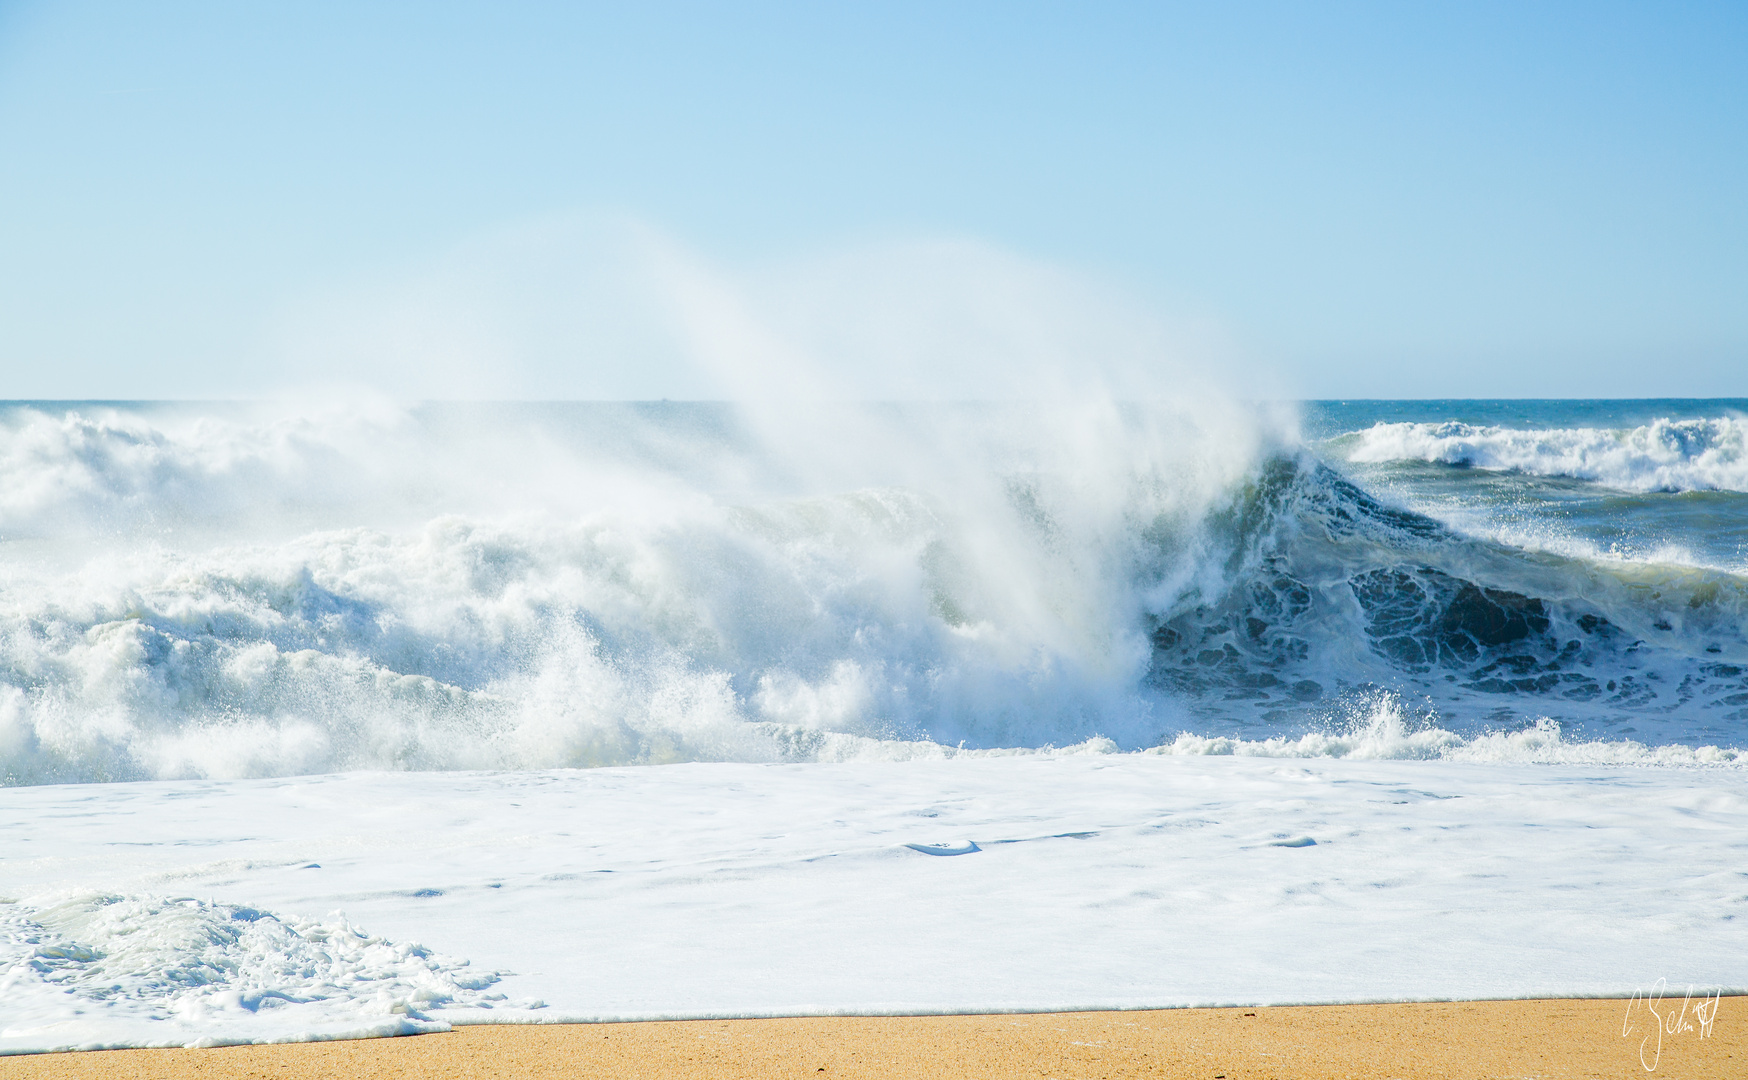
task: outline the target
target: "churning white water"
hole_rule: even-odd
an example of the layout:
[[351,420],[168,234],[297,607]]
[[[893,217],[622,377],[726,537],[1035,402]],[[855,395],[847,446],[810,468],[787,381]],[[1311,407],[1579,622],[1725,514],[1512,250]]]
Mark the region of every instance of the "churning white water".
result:
[[1290,415],[1211,399],[1123,406],[1091,397],[1058,405],[492,405],[310,409],[209,405],[8,406],[0,421],[0,773],[9,783],[283,775],[353,769],[539,768],[694,760],[786,761],[932,757],[965,750],[1040,749],[1102,739],[1123,750],[1229,739],[1312,750],[1392,693],[1422,741],[1459,754],[1475,740],[1564,725],[1567,744],[1608,742],[1623,761],[1640,745],[1740,746],[1744,586],[1735,576],[1530,558],[1382,504],[1320,465],[1298,441]]
[[12,782],[281,774],[351,768],[543,767],[695,759],[786,759],[852,755],[871,740],[1038,747],[1102,735],[1147,746],[1171,727],[1171,712],[1141,692],[1150,654],[1143,614],[1210,571],[1197,558],[1200,522],[1280,437],[1263,420],[1232,409],[836,408],[780,417],[719,406],[653,406],[459,407],[276,416],[245,407],[11,408],[0,433],[1,522],[6,548],[0,766]]
[[0,410],[0,888],[0,1052],[402,1034],[462,1023],[815,1012],[950,1011],[1627,992],[1661,978],[1740,988],[1743,723],[1748,720],[1748,590],[1731,571],[1527,549],[1429,517],[1336,471],[1281,412],[1206,399],[1117,405],[1092,397],[1053,404],[732,407],[708,404],[347,406],[23,404]]

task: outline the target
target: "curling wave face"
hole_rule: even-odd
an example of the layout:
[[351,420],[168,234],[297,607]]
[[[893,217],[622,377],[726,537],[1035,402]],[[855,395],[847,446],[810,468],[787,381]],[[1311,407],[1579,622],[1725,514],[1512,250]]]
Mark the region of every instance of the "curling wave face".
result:
[[1534,553],[1458,532],[1426,516],[1385,504],[1308,455],[1268,461],[1226,510],[1210,517],[1211,553],[1226,570],[1221,585],[1185,596],[1155,619],[1152,679],[1209,721],[1311,723],[1333,696],[1348,708],[1383,687],[1401,695],[1407,713],[1422,725],[1472,734],[1555,721],[1589,737],[1737,744],[1748,713],[1748,580],[1732,573],[1681,566]]
[[1748,706],[1744,579],[1726,572],[1549,556],[1470,536],[1372,496],[1301,448],[1289,420],[1217,402],[1143,407],[873,407],[755,411],[708,405],[471,406],[281,413],[241,406],[13,406],[0,415],[0,773],[8,783],[277,775],[352,769],[530,768],[691,760],[811,760],[1018,751],[1297,746],[1305,753],[1338,753],[1340,734],[1388,701],[1405,733],[1448,756],[1504,736],[1564,726],[1564,746],[1739,746]]

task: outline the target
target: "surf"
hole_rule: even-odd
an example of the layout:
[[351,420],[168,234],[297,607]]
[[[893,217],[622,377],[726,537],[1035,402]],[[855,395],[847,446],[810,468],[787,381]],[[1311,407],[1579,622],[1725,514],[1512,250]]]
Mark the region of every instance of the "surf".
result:
[[531,769],[693,761],[907,760],[984,753],[1130,752],[1215,742],[1322,753],[1386,696],[1405,725],[1451,752],[1558,726],[1568,745],[1739,747],[1748,704],[1745,579],[1721,570],[1540,552],[1460,530],[1380,493],[1302,434],[1292,411],[1204,399],[1125,404],[1091,397],[1057,403],[737,406],[690,403],[598,405],[12,405],[0,410],[0,527],[7,558],[0,606],[0,775],[8,784],[287,775],[353,770]]
[[1496,424],[1381,422],[1342,438],[1347,459],[1357,463],[1416,461],[1583,480],[1625,491],[1646,492],[1721,491],[1748,492],[1748,421],[1738,414],[1682,420],[1663,416],[1633,427],[1516,428]]

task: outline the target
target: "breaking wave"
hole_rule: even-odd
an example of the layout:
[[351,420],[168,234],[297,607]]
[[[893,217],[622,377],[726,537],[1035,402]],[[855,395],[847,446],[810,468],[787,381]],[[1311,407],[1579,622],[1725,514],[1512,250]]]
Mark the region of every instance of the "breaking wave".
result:
[[1748,581],[1726,572],[1535,553],[1463,535],[1366,492],[1300,446],[1289,419],[1210,403],[1133,406],[866,406],[773,413],[706,405],[460,407],[275,415],[244,407],[13,407],[1,417],[0,776],[8,783],[282,775],[357,769],[541,768],[697,760],[793,761],[1112,750],[1351,753],[1354,704],[1394,694],[1408,747],[1543,760],[1555,724],[1561,748],[1647,746],[1645,762],[1742,745],[1748,705]]
[[1242,726],[1254,717],[1281,724],[1330,719],[1332,705],[1374,688],[1398,692],[1416,715],[1465,734],[1530,726],[1546,718],[1592,738],[1736,745],[1748,714],[1748,579],[1725,571],[1534,552],[1457,532],[1431,519],[1381,501],[1306,454],[1265,463],[1225,510],[1209,516],[1209,534],[1224,574],[1217,585],[1188,592],[1154,618],[1152,682],[1171,692],[1207,724],[1222,718]]
[[1748,422],[1737,415],[1705,419],[1658,419],[1644,425],[1622,429],[1579,427],[1573,428],[1527,429],[1454,423],[1380,423],[1335,441],[1350,462],[1365,464],[1418,461],[1592,481],[1615,489],[1637,492],[1707,490],[1748,492]]

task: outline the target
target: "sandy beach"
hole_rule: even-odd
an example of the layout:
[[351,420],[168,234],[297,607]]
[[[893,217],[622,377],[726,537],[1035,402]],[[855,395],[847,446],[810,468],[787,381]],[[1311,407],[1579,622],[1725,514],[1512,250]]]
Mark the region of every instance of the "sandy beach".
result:
[[1748,998],[1724,998],[1710,1017],[1675,998],[1658,1008],[1666,1020],[1662,1037],[1642,1006],[1623,1035],[1630,1003],[1618,1000],[1509,1001],[933,1017],[828,1017],[576,1025],[479,1026],[419,1037],[198,1049],[96,1051],[0,1058],[0,1078],[243,1078],[632,1077],[688,1078],[841,1077],[848,1078],[1193,1077],[1217,1080],[1312,1078],[1603,1078],[1647,1076],[1734,1080],[1748,1071]]

